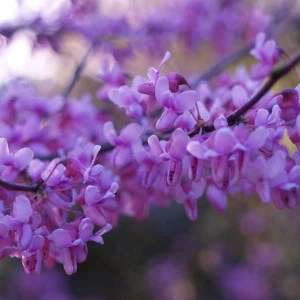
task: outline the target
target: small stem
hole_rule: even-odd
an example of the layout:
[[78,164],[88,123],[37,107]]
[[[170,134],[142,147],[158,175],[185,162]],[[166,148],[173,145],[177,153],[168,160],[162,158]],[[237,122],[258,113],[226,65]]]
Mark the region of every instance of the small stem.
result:
[[198,120],[197,118],[191,110],[189,110],[190,115],[191,115],[197,124]]
[[5,181],[1,179],[0,180],[0,186],[1,186],[6,189],[9,190],[17,191],[32,192],[36,193],[39,189],[39,186],[37,185],[27,185],[14,183]]
[[66,88],[63,93],[63,95],[66,99],[69,96],[72,90],[76,84],[79,79],[82,72],[87,62],[88,58],[94,49],[96,44],[95,40],[88,49],[87,51],[80,62],[77,66],[73,74],[73,76],[71,80]]

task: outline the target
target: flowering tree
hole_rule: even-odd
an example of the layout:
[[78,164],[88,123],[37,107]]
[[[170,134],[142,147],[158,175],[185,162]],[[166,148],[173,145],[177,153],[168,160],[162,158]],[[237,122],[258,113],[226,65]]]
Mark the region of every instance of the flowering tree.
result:
[[[41,273],[43,263],[48,268],[60,262],[69,276],[76,272],[78,264],[86,260],[88,252],[87,242],[103,243],[103,236],[117,225],[119,217],[124,215],[139,219],[146,218],[152,205],[167,207],[172,200],[182,205],[189,219],[194,222],[198,216],[197,204],[200,198],[207,199],[213,208],[219,211],[225,211],[229,195],[258,195],[264,204],[273,204],[278,208],[295,208],[300,196],[300,163],[299,159],[300,127],[300,86],[285,87],[276,92],[271,91],[275,84],[295,69],[300,60],[300,52],[285,60],[286,50],[277,44],[272,36],[280,22],[285,22],[292,6],[280,3],[269,10],[237,1],[181,1],[175,8],[172,1],[164,1],[159,13],[142,14],[137,10],[128,15],[113,18],[99,12],[97,1],[63,1],[55,18],[50,20],[42,15],[21,19],[17,23],[0,25],[0,34],[7,45],[18,31],[27,30],[32,34],[35,47],[51,47],[60,54],[62,39],[69,34],[82,35],[91,45],[64,90],[53,97],[48,97],[24,80],[15,79],[3,84],[1,91],[0,112],[0,257],[20,257],[26,273]],[[164,72],[164,68],[173,59],[169,50],[175,38],[179,38],[187,52],[192,53],[206,42],[216,57],[228,53],[201,75],[185,75],[175,72]],[[97,76],[102,80],[95,97],[87,92],[81,97],[70,97],[91,54],[97,51],[110,55],[113,65],[106,60]],[[161,56],[159,66],[149,68],[146,76],[129,75],[124,68],[126,60],[134,58],[138,50],[153,58]],[[249,53],[256,59],[249,72],[240,66],[234,74],[220,73],[228,66]],[[271,9],[278,10],[277,18],[272,17]],[[292,144],[295,151],[289,151]]]

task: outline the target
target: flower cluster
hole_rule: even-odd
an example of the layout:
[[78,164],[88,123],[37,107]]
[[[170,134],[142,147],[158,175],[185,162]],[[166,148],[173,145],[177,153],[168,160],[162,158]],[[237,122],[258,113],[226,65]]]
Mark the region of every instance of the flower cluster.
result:
[[[227,206],[228,196],[233,194],[258,195],[264,204],[272,202],[279,208],[294,208],[300,196],[300,86],[285,88],[276,93],[270,91],[273,85],[295,67],[300,60],[300,54],[274,71],[274,66],[280,62],[281,51],[274,40],[268,40],[264,34],[259,34],[251,53],[258,61],[249,74],[245,68],[239,68],[235,74],[221,74],[213,85],[203,81],[194,86],[182,75],[175,72],[163,74],[163,68],[172,54],[168,51],[157,68],[148,68],[148,78],[136,76],[128,86],[129,77],[118,64],[111,68],[106,63],[98,76],[104,81],[96,96],[109,107],[118,108],[118,115],[102,107],[103,102],[95,101],[88,93],[77,99],[68,99],[69,92],[49,99],[39,96],[34,88],[20,80],[10,81],[1,92],[0,119],[0,259],[8,256],[21,258],[26,273],[40,273],[43,264],[51,267],[57,262],[62,264],[68,275],[77,272],[77,264],[87,260],[87,242],[103,243],[103,235],[118,223],[119,216],[125,215],[139,219],[146,218],[152,205],[167,207],[172,200],[183,206],[189,219],[195,221],[198,215],[197,201],[205,197],[216,210],[223,211]],[[163,31],[168,32],[168,25],[190,45],[204,39],[231,17],[232,9],[241,11],[243,6],[234,1],[213,1],[208,4],[201,4],[191,0],[184,3],[182,9],[187,15],[175,16],[172,24],[162,24],[158,16],[144,25],[145,31],[155,31],[149,35],[152,44],[156,35],[153,21]],[[92,0],[85,6],[76,2],[65,18],[58,19],[58,33],[66,29],[82,33],[94,42],[99,35],[120,37],[131,36],[133,43],[138,35],[138,22],[131,28],[127,20],[110,20],[106,18],[97,18]],[[212,12],[219,15],[217,24],[205,23],[208,28],[198,25],[203,15],[208,19]],[[111,39],[103,39],[103,44],[118,57],[122,49],[111,49]],[[246,28],[247,19],[240,14],[237,23]],[[284,140],[287,135],[295,149],[292,153]],[[248,30],[256,32],[254,22]],[[263,17],[259,14],[258,19],[263,23]],[[232,37],[224,35],[227,42]],[[31,25],[38,26],[35,19]]]
[[[82,156],[80,147],[70,152],[67,158],[56,158],[48,162],[33,158],[33,152],[28,148],[22,148],[15,153],[10,151],[6,140],[1,138],[1,178],[6,180],[1,183],[1,234],[1,256],[21,257],[25,271],[39,273],[43,263],[49,267],[56,261],[62,263],[67,274],[73,274],[77,269],[77,263],[83,262],[87,256],[87,242],[92,241],[103,244],[102,235],[111,229],[115,207],[115,196],[118,186],[113,177],[109,175],[102,165],[94,163],[101,147],[96,145],[91,154],[89,144],[84,150],[86,155]],[[12,182],[21,179],[35,183],[28,185]],[[92,157],[91,162],[87,166],[84,159]],[[27,196],[24,192],[33,192],[31,196]],[[14,190],[8,194],[5,189]]]
[[[246,105],[261,90],[262,80],[254,79],[243,70],[221,81],[213,92],[204,82],[193,91],[188,83],[181,75],[172,73],[162,76],[159,71],[169,54],[167,54],[157,70],[153,68],[149,71],[151,81],[143,83],[138,87],[126,88],[131,94],[141,92],[139,98],[144,107],[143,114],[150,117],[153,110],[163,109],[158,116],[152,118],[137,128],[132,130],[135,134],[135,138],[127,141],[131,146],[121,153],[127,157],[122,160],[137,165],[135,170],[131,165],[130,177],[143,183],[149,193],[143,197],[145,203],[153,203],[151,190],[157,192],[158,186],[161,196],[156,195],[156,201],[160,199],[171,198],[184,205],[189,217],[193,220],[197,218],[197,201],[206,190],[206,196],[214,208],[221,211],[226,208],[228,195],[236,193],[253,194],[257,192],[263,203],[273,202],[279,208],[295,206],[299,198],[299,167],[298,162],[299,150],[290,155],[287,146],[282,143],[286,130],[290,133],[291,138],[297,147],[299,140],[299,100],[300,87],[284,89],[276,94],[267,93],[244,114],[236,118],[234,123],[231,118],[235,112]],[[126,86],[111,90],[110,98],[115,104],[115,96],[118,92],[120,102],[131,98],[117,91],[124,90]],[[128,172],[123,176],[120,171],[120,187],[122,191],[133,190],[128,184]],[[261,42],[257,42],[251,53],[263,53]],[[128,112],[128,106],[125,111],[128,117],[132,117]],[[260,61],[261,65],[268,65],[268,62]],[[274,52],[279,51],[275,43]],[[273,40],[265,43],[273,45]],[[162,200],[161,205],[165,205],[166,200]],[[154,133],[147,138],[149,131]],[[257,41],[261,39],[262,35],[258,35]]]

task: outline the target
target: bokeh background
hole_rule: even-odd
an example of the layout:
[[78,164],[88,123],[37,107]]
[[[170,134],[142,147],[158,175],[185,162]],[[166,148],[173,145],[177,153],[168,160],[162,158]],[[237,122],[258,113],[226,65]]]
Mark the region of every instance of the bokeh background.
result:
[[[223,213],[215,212],[203,198],[199,203],[199,219],[195,222],[189,221],[182,207],[174,203],[168,208],[152,208],[148,219],[139,221],[126,217],[120,218],[118,227],[105,236],[105,246],[90,244],[88,260],[79,266],[78,272],[69,278],[60,266],[51,270],[44,269],[41,275],[26,275],[19,262],[12,260],[3,260],[0,265],[0,299],[113,299],[143,299],[174,300],[221,299],[263,300],[272,299],[300,299],[300,208],[279,210],[271,205],[264,205],[256,197],[237,196],[230,198],[228,209]],[[12,79],[19,78],[32,82],[41,95],[52,96],[61,93],[68,84],[77,65],[90,46],[92,28],[96,28],[99,16],[110,22],[123,19],[136,29],[134,44],[130,45],[132,37],[121,33],[122,25],[105,37],[109,43],[95,49],[89,58],[80,80],[72,92],[72,97],[79,97],[87,92],[97,101],[97,91],[103,83],[96,75],[105,59],[112,64],[119,55],[122,68],[131,76],[139,74],[145,76],[149,66],[157,66],[166,50],[171,50],[173,56],[163,71],[176,71],[192,79],[225,56],[255,40],[255,25],[249,33],[239,28],[239,20],[234,19],[237,10],[223,20],[216,19],[219,23],[214,31],[214,36],[206,35],[213,23],[208,24],[206,19],[197,18],[197,12],[191,17],[198,20],[197,26],[204,31],[202,40],[195,43],[193,37],[184,41],[184,36],[168,34],[168,25],[173,23],[178,15],[183,14],[182,6],[187,0],[177,1],[110,0],[104,1],[26,0],[1,0],[0,5],[0,86]],[[241,5],[240,12],[255,8],[261,16],[261,26],[269,31],[288,54],[292,55],[300,46],[300,1],[220,1],[213,1],[225,5]],[[78,5],[77,26],[84,24],[82,32],[68,28],[60,33],[61,20],[72,5]],[[225,70],[232,73],[239,64],[251,65],[254,60],[247,55],[243,55]],[[297,83],[296,75],[290,74],[274,88],[279,89],[281,85],[294,87]],[[141,25],[146,18],[150,25],[147,32],[141,32]],[[32,28],[44,28],[45,32],[38,33]],[[119,49],[117,55],[112,55],[112,49]],[[264,23],[269,24],[273,21],[274,25],[267,27]],[[34,27],[38,22],[44,26]],[[149,38],[153,38],[153,44],[149,43]],[[228,36],[224,43],[224,35]]]

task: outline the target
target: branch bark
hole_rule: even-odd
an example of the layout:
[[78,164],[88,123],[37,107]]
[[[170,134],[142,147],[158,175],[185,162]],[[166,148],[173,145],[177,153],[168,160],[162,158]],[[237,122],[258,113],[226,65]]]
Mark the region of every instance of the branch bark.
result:
[[0,186],[8,190],[17,191],[32,192],[36,193],[39,189],[39,186],[37,185],[31,185],[19,184],[5,181],[1,179],[0,180]]

